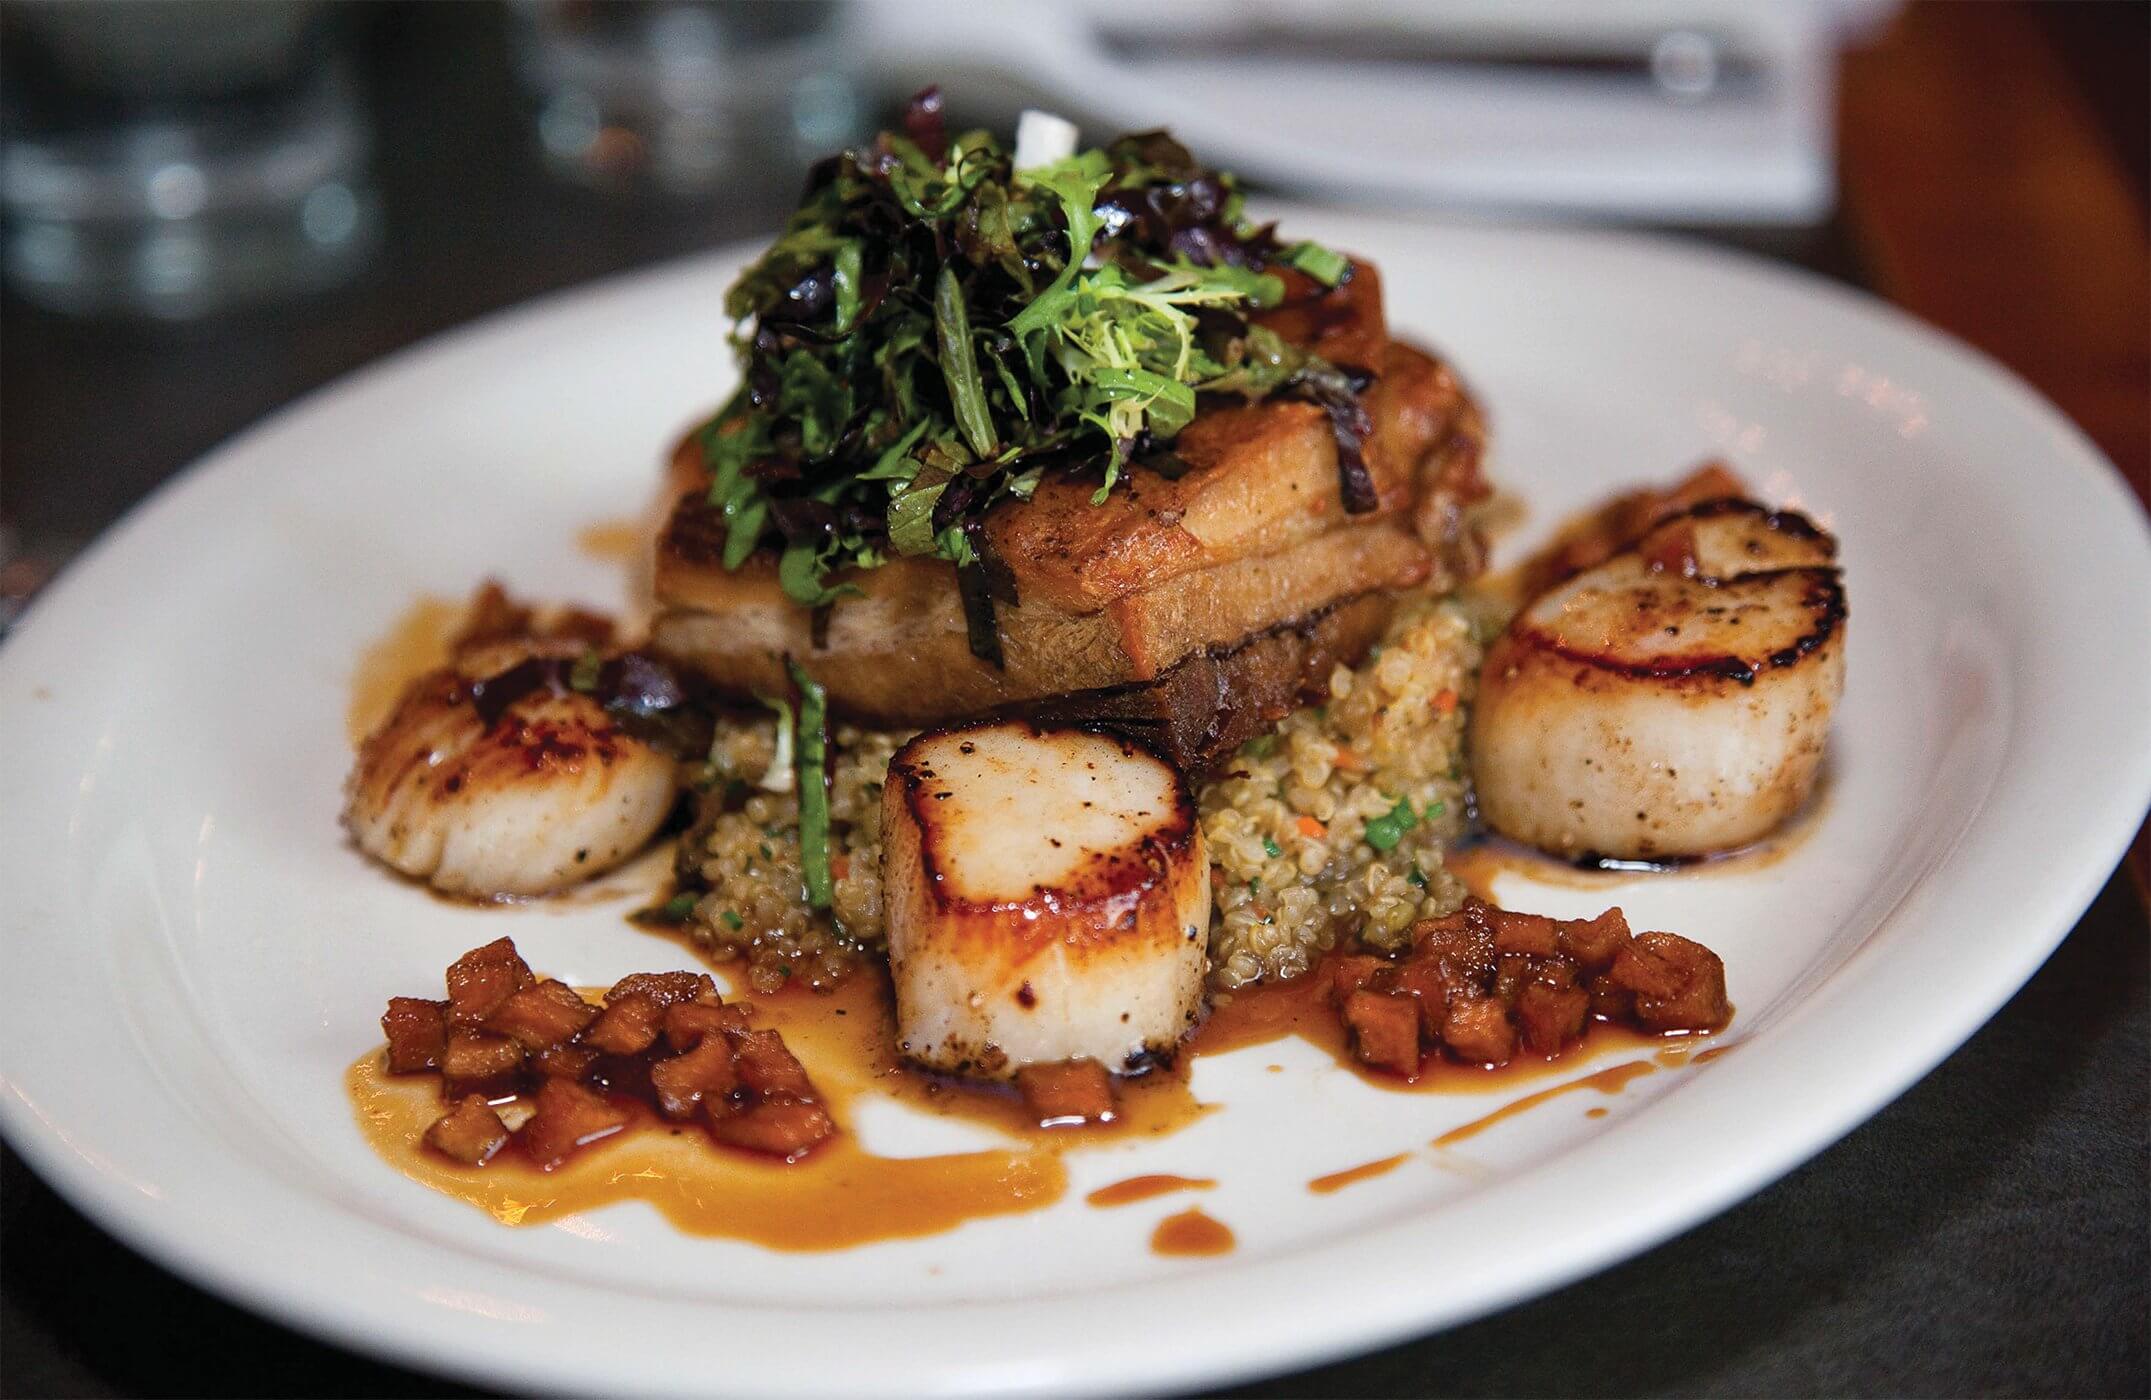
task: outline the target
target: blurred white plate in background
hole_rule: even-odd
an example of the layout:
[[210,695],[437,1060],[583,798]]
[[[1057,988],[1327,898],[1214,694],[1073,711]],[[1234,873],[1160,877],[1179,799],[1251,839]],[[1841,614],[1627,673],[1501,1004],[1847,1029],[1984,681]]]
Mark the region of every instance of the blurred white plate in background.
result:
[[1349,200],[1682,223],[1806,224],[1820,221],[1833,206],[1835,67],[1840,46],[1881,27],[1897,0],[1317,0],[1311,3],[1249,3],[1245,0],[1085,0],[1064,4],[981,5],[961,0],[856,7],[857,45],[880,75],[941,84],[960,109],[1009,122],[1020,105],[1048,105],[1089,122],[1091,138],[1164,125],[1211,162],[1282,190]]

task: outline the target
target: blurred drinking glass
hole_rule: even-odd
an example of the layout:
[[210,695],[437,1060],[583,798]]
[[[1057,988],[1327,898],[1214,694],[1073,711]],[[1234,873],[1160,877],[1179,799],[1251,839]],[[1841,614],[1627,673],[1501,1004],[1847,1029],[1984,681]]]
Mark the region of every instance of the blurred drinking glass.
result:
[[21,296],[78,315],[115,312],[179,318],[332,284],[354,273],[374,239],[377,207],[363,175],[369,137],[339,45],[349,13],[313,0],[16,0],[0,9],[0,205],[6,228],[0,267]]
[[803,163],[843,145],[858,134],[862,108],[843,42],[847,6],[817,0],[511,0],[517,65],[536,103],[536,133],[549,166],[574,180],[602,187],[697,195],[725,188],[794,182]]

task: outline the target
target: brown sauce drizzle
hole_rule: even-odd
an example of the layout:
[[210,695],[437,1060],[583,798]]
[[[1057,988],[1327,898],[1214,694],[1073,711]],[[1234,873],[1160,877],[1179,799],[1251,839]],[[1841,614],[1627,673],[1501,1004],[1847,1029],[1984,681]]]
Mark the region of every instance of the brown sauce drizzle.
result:
[[450,642],[463,625],[465,604],[432,595],[422,595],[409,605],[388,632],[365,648],[354,671],[346,713],[347,734],[356,745],[389,717],[411,681],[448,663]]
[[[1404,1093],[1479,1093],[1502,1084],[1529,1084],[1606,1051],[1663,1048],[1665,1037],[1599,1022],[1556,1060],[1521,1058],[1494,1070],[1429,1057],[1420,1078],[1409,1082],[1358,1063],[1328,996],[1325,972],[1221,996],[1174,1066],[1119,1081],[1120,1118],[1110,1125],[1038,1127],[1013,1087],[929,1075],[896,1056],[893,998],[886,969],[870,965],[825,993],[799,987],[762,995],[745,989],[727,999],[751,1006],[756,1025],[777,1030],[807,1068],[840,1127],[840,1136],[791,1167],[713,1145],[700,1132],[678,1133],[646,1110],[632,1129],[580,1153],[551,1173],[505,1158],[473,1171],[424,1148],[421,1135],[442,1109],[433,1077],[387,1075],[378,1049],[354,1062],[346,1078],[360,1127],[375,1150],[408,1176],[514,1225],[554,1221],[625,1200],[646,1200],[686,1233],[740,1239],[784,1251],[817,1251],[940,1233],[972,1219],[1042,1210],[1066,1194],[1065,1148],[1169,1135],[1219,1107],[1196,1101],[1187,1083],[1192,1060],[1298,1036],[1374,1087]],[[864,1151],[853,1132],[858,1104],[870,1098],[887,1098],[933,1116],[971,1122],[1013,1140],[1010,1146],[920,1158],[886,1158]],[[1526,1096],[1435,1141],[1444,1147],[1557,1095],[1585,1087],[1612,1094],[1652,1065],[1635,1061]],[[1152,1247],[1160,1254],[1217,1255],[1235,1247],[1231,1230],[1195,1209],[1161,1223]],[[1156,1175],[1132,1178],[1091,1192],[1090,1204],[1107,1207],[1181,1190],[1210,1189],[1213,1180]],[[1309,1182],[1318,1194],[1394,1169],[1407,1153]]]
[[[908,1068],[894,1054],[893,1006],[886,975],[861,974],[827,994],[802,990],[730,998],[752,1007],[756,1026],[778,1030],[808,1070],[841,1131],[801,1163],[786,1165],[715,1146],[699,1131],[678,1132],[646,1110],[614,1141],[590,1146],[550,1173],[505,1157],[476,1170],[461,1166],[423,1146],[423,1133],[443,1109],[434,1076],[390,1076],[377,1049],[353,1063],[345,1078],[359,1125],[375,1150],[408,1176],[514,1225],[543,1223],[628,1200],[646,1200],[685,1233],[740,1239],[784,1251],[819,1251],[940,1233],[972,1219],[1033,1211],[1056,1203],[1067,1191],[1060,1150],[1083,1143],[1169,1133],[1209,1111],[1189,1094],[1184,1076],[1159,1071],[1121,1084],[1121,1117],[1116,1125],[1046,1129],[1033,1123],[1012,1088],[946,1080]],[[914,1158],[885,1158],[864,1150],[853,1131],[858,1103],[869,1097],[890,1098],[927,1113],[974,1122],[1016,1139],[1018,1146]]]
[[1442,1134],[1431,1142],[1434,1147],[1445,1148],[1472,1137],[1497,1124],[1554,1098],[1577,1090],[1588,1089],[1607,1095],[1618,1094],[1634,1079],[1654,1072],[1659,1067],[1646,1059],[1612,1066],[1589,1075],[1519,1098],[1489,1113]]
[[1332,1194],[1358,1182],[1385,1175],[1407,1160],[1409,1153],[1402,1153],[1315,1178],[1308,1182],[1308,1190],[1316,1194]]
[[1212,1178],[1191,1178],[1168,1174],[1152,1174],[1131,1177],[1094,1190],[1085,1199],[1092,1207],[1109,1208],[1150,1199],[1175,1192],[1212,1189],[1217,1184]]
[[498,1160],[480,1169],[464,1168],[422,1147],[421,1135],[442,1108],[430,1079],[387,1075],[378,1051],[354,1063],[346,1078],[362,1129],[376,1150],[413,1179],[483,1210],[506,1225],[557,1221],[621,1201],[645,1200],[684,1233],[735,1238],[783,1251],[835,1250],[880,1240],[934,1235],[972,1219],[1031,1211],[1050,1205],[1066,1192],[1065,1168],[1053,1152],[993,1150],[916,1158],[886,1158],[867,1153],[850,1134],[838,1136],[801,1163],[787,1165],[746,1153],[714,1148],[698,1130],[671,1131],[651,1114],[613,1143],[592,1145],[549,1174],[518,1161]]
[[1154,1253],[1171,1256],[1214,1256],[1231,1252],[1236,1247],[1236,1239],[1230,1228],[1195,1207],[1162,1220],[1152,1235],[1151,1248]]

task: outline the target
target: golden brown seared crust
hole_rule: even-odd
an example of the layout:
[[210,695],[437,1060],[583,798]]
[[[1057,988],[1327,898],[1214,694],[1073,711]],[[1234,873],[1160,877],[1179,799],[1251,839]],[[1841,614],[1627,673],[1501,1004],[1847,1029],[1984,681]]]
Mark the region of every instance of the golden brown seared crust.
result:
[[[958,918],[942,924],[941,932],[959,937],[977,931],[1009,947],[1005,955],[1015,962],[1056,943],[1069,954],[1082,954],[1101,941],[1124,945],[1124,930],[1112,913],[1133,903],[1167,876],[1172,865],[1184,861],[1198,841],[1196,803],[1184,781],[1175,786],[1170,813],[1160,813],[1141,843],[1104,851],[1086,850],[1073,870],[1055,877],[1051,889],[1036,886],[1019,896],[976,898],[963,893],[960,872],[942,869],[939,853],[951,844],[943,832],[945,807],[936,798],[944,785],[930,765],[929,751],[952,731],[936,730],[914,737],[890,759],[887,802],[900,803],[919,834],[922,886],[939,912],[946,915],[1023,913],[1030,916],[1021,925],[998,919],[967,925]],[[1080,907],[1105,911],[1109,916],[1055,926],[1067,913]],[[1124,735],[1113,736],[1125,755],[1149,754],[1148,747]],[[1168,922],[1151,930],[1151,936],[1178,943],[1183,935]],[[1016,720],[1035,740],[1048,741],[1051,732],[1034,721]],[[969,725],[952,732],[970,732]]]

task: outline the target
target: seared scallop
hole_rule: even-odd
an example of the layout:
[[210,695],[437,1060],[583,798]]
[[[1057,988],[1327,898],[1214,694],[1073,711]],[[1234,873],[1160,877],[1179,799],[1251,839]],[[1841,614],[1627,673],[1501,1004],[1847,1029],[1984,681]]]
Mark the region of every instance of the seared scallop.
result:
[[1191,796],[1182,775],[1147,750],[1124,738],[1013,721],[922,734],[894,755],[884,791],[882,878],[902,1051],[930,1068],[1007,1079],[1024,1066],[1089,1057],[1112,1069],[1171,1050],[1200,1017],[1210,909],[1209,868]]
[[1496,831],[1555,853],[1640,859],[1700,856],[1741,846],[1769,833],[1805,802],[1816,779],[1835,703],[1844,686],[1846,599],[1832,538],[1801,515],[1727,498],[1695,506],[1658,524],[1633,547],[1557,586],[1526,607],[1486,655],[1469,745],[1480,813]]
[[455,896],[490,898],[550,894],[613,868],[646,845],[668,816],[679,789],[675,760],[624,730],[594,698],[550,683],[531,686],[496,711],[484,704],[484,690],[531,654],[528,647],[490,645],[466,652],[458,666],[431,672],[414,682],[390,717],[362,745],[347,785],[344,824],[361,850],[393,868]]

